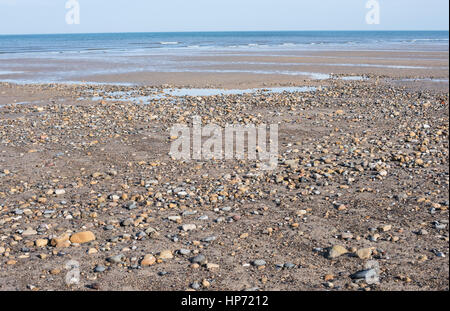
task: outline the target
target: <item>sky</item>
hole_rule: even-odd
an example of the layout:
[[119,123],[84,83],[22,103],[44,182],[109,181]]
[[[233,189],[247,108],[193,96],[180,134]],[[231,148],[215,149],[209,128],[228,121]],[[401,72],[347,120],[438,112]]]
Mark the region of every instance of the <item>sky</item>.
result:
[[366,8],[366,0],[77,0],[80,6],[80,24],[66,24],[66,14],[70,11],[65,7],[67,0],[0,0],[0,34],[88,33],[119,32],[221,31],[305,30],[449,30],[449,0],[371,0],[379,2],[380,14],[380,24],[366,24],[366,15],[370,10]]

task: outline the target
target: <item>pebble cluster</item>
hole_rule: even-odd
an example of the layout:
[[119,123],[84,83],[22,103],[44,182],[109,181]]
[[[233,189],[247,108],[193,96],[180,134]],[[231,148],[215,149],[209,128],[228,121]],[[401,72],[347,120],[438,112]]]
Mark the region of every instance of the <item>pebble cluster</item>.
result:
[[[200,97],[162,97],[143,103],[123,101],[113,95],[110,100],[90,101],[91,96],[107,97],[112,92],[132,92],[138,96],[156,95],[164,88],[92,85],[19,85],[0,83],[2,94],[26,91],[47,95],[53,99],[39,104],[4,104],[0,109],[0,290],[130,290],[448,290],[449,198],[448,91],[420,91],[372,81],[335,81],[325,87],[306,93],[269,93]],[[279,166],[273,171],[260,170],[261,162],[241,160],[176,161],[169,156],[171,139],[169,129],[175,123],[192,124],[192,116],[201,116],[203,123],[228,124],[279,124]],[[70,261],[77,261],[78,280],[68,285],[66,277],[73,267],[66,264]],[[378,268],[367,267],[367,262],[376,262]]]

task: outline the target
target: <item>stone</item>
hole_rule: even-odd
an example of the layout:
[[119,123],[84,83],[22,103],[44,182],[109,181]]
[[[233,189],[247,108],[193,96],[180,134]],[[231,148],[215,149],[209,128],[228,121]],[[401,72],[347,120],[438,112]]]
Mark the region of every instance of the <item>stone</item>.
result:
[[38,247],[43,247],[47,246],[48,242],[48,240],[46,239],[38,239],[35,241],[35,245]]
[[117,264],[123,262],[125,258],[126,257],[122,254],[118,254],[120,255],[116,255],[108,258],[107,259],[108,262]]
[[191,262],[194,263],[196,263],[202,265],[207,263],[206,257],[204,255],[200,254],[196,256],[192,258],[191,257]]
[[379,176],[380,176],[384,177],[388,175],[388,172],[386,170],[382,170],[378,172]]
[[203,242],[211,242],[216,240],[216,236],[210,236],[208,237],[207,237],[201,240]]
[[428,231],[424,229],[421,229],[417,231],[417,234],[420,235],[428,235]]
[[257,267],[261,266],[265,266],[266,265],[266,261],[261,259],[257,259],[259,260],[254,260],[252,263],[253,265]]
[[199,289],[200,288],[200,284],[198,282],[194,282],[191,284],[191,288],[195,290]]
[[63,189],[57,189],[56,191],[55,189],[55,194],[58,195],[63,195],[67,192]]
[[340,245],[336,245],[332,247],[331,248],[328,253],[328,258],[332,259],[340,257],[340,256],[345,254],[348,252],[346,248]]
[[181,221],[182,217],[181,219],[181,216],[170,216],[169,215],[168,220],[175,222]]
[[356,280],[363,279],[365,280],[367,284],[373,284],[378,282],[379,281],[379,277],[377,271],[374,269],[368,269],[366,270],[362,270],[355,273],[350,276],[352,279]]
[[173,257],[172,251],[168,250],[164,250],[158,254],[158,259],[166,260],[168,259],[172,259]]
[[342,238],[340,239],[349,240],[353,238],[353,234],[349,232],[346,232],[342,233],[340,237]]
[[180,249],[178,252],[180,255],[185,256],[190,254],[191,252],[190,250],[186,249]]
[[183,231],[191,231],[196,229],[198,227],[194,224],[186,224],[181,227]]
[[210,271],[216,270],[220,268],[221,267],[217,264],[211,263],[207,263],[206,266],[206,268]]
[[69,238],[70,238],[69,234],[65,234],[59,237],[53,238],[51,240],[51,245],[58,248],[67,247],[71,246],[70,245],[70,243]]
[[156,262],[156,258],[151,254],[146,254],[141,262],[141,266],[146,267],[154,265]]
[[392,225],[384,225],[380,227],[380,230],[384,232],[390,231],[392,229]]
[[72,243],[81,244],[90,242],[95,240],[96,238],[94,234],[90,231],[84,231],[86,232],[81,232],[74,234],[70,237],[70,242]]
[[356,251],[356,254],[358,258],[363,259],[370,259],[372,255],[372,249],[370,248],[364,248]]
[[29,236],[36,235],[37,233],[37,231],[31,228],[27,228],[26,230],[22,232],[22,236]]
[[91,255],[94,254],[98,253],[98,250],[95,248],[88,248],[90,249],[86,252]]

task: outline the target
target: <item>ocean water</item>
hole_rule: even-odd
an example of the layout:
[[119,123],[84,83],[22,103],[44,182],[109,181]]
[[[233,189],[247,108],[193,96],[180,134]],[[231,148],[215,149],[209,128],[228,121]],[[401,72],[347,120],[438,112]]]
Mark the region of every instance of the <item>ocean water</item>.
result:
[[132,52],[156,49],[253,49],[274,49],[278,50],[303,49],[356,49],[405,47],[414,45],[416,47],[425,46],[448,47],[448,41],[449,35],[448,31],[285,31],[281,32],[191,32],[169,33],[123,33],[89,34],[21,35],[0,35],[0,54],[25,53],[68,53],[123,52]]
[[[201,32],[169,33],[132,33],[33,35],[0,35],[0,81],[20,83],[35,83],[83,81],[88,77],[100,77],[98,81],[102,81],[100,76],[150,72],[224,73],[239,73],[265,75],[279,75],[302,76],[317,80],[330,79],[330,73],[342,68],[372,68],[409,70],[413,69],[426,70],[443,70],[443,65],[417,66],[406,63],[408,55],[399,55],[384,59],[372,57],[377,63],[362,61],[356,56],[352,56],[354,62],[349,62],[345,54],[335,55],[334,58],[343,58],[342,63],[334,61],[329,64],[327,55],[314,55],[313,51],[376,51],[424,51],[419,56],[423,60],[446,62],[426,53],[435,51],[448,52],[449,40],[449,31],[284,31],[282,32]],[[315,62],[316,68],[321,67],[317,72],[312,72],[306,62],[278,62],[249,60],[244,57],[270,56],[278,61],[286,57],[300,55],[313,58],[322,57],[321,62]],[[120,82],[126,83],[131,81],[125,80]],[[403,62],[395,65],[396,61]]]

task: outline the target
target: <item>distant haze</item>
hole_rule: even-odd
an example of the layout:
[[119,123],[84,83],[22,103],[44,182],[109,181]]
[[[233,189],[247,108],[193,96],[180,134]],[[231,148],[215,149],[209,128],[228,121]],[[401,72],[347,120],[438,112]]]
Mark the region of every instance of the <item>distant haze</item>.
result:
[[80,25],[66,25],[66,0],[0,0],[0,34],[88,33],[117,32],[156,32],[189,31],[310,30],[449,30],[448,0],[380,0],[380,25],[366,25],[366,4],[367,0],[197,0],[167,0],[163,1],[133,0],[78,0],[80,7]]

